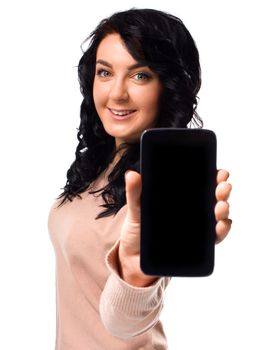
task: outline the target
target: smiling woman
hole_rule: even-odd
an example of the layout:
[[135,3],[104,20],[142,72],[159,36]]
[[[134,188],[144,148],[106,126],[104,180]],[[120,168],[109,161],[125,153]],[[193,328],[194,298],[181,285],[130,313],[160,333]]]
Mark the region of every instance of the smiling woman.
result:
[[[191,35],[180,19],[164,12],[150,9],[139,10],[135,9],[117,13],[101,22],[87,40],[90,40],[89,47],[84,53],[80,60],[78,68],[80,88],[84,98],[81,107],[81,120],[77,137],[79,141],[76,152],[76,157],[67,174],[68,180],[61,195],[62,203],[75,197],[79,197],[110,164],[114,164],[109,176],[109,183],[101,192],[105,210],[98,214],[99,217],[115,214],[126,204],[124,173],[129,169],[139,171],[139,143],[140,131],[151,126],[160,127],[186,127],[190,125],[201,127],[202,121],[196,111],[197,103],[197,96],[201,83],[199,55],[196,45]],[[121,116],[128,112],[135,112],[125,119]]]
[[96,65],[96,73],[93,88],[93,95],[96,109],[103,126],[107,133],[115,138],[115,142],[117,147],[124,143],[138,141],[143,130],[154,126],[156,122],[162,85],[158,76],[146,66],[136,61],[127,50],[119,34],[110,34],[103,39],[98,47]]
[[[78,68],[80,86],[83,97],[80,126],[77,136],[79,143],[76,150],[76,158],[67,172],[67,181],[63,191],[52,206],[49,214],[48,227],[56,254],[57,270],[57,335],[56,350],[112,349],[116,350],[167,349],[166,337],[159,319],[164,300],[164,291],[170,281],[169,277],[146,276],[140,269],[140,210],[141,178],[138,172],[128,170],[138,170],[140,154],[139,139],[144,129],[152,127],[172,127],[185,128],[190,124],[202,126],[201,120],[196,112],[197,96],[201,82],[198,50],[190,34],[180,19],[164,12],[149,9],[139,10],[133,9],[114,14],[100,23],[90,37],[90,45],[80,60]],[[232,188],[226,182],[229,173],[221,171],[218,178],[217,199],[221,202],[216,205],[217,231],[218,240],[223,240],[230,228],[227,199]]]

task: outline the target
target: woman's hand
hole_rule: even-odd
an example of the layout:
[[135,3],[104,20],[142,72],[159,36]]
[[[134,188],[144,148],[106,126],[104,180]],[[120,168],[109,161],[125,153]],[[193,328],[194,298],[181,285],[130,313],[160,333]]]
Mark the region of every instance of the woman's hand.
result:
[[[151,284],[157,279],[155,278],[144,274],[140,268],[140,199],[142,187],[140,174],[134,171],[128,171],[125,177],[127,205],[127,214],[121,231],[119,251],[119,264],[121,277],[128,283],[138,287],[143,287]],[[219,170],[217,174],[217,179],[216,196],[217,202],[215,207],[216,227],[216,243],[221,242],[227,235],[230,230],[232,221],[228,218],[229,214],[229,205],[227,201],[231,192],[232,186],[227,181],[229,174],[226,170]]]
[[232,221],[229,217],[229,206],[228,199],[232,190],[232,186],[227,181],[229,174],[226,170],[220,169],[222,170],[218,170],[217,177],[216,197],[217,201],[215,208],[215,215],[217,223],[216,226],[216,243],[220,242],[226,237],[229,232],[231,227]]
[[120,237],[119,258],[120,275],[129,284],[139,287],[144,287],[153,283],[157,279],[155,278],[144,274],[140,268],[140,199],[142,187],[140,174],[134,171],[128,171],[125,175],[127,207],[127,214],[125,218]]

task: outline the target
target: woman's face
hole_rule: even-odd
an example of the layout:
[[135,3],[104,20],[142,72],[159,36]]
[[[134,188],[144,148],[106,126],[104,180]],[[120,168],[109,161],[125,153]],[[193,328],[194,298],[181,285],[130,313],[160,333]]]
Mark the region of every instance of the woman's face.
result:
[[143,66],[134,59],[127,50],[119,34],[115,33],[106,36],[98,46],[96,60],[96,71],[93,88],[93,96],[97,112],[107,133],[115,138],[117,146],[124,142],[131,142],[138,141],[143,130],[154,127],[157,117],[159,102],[162,86],[158,76],[147,66]]

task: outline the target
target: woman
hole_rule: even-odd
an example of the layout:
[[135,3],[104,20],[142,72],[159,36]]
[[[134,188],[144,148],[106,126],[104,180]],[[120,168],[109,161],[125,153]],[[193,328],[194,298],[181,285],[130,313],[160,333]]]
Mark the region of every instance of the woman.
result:
[[[67,182],[62,193],[52,206],[49,216],[49,230],[57,258],[57,333],[56,350],[153,349],[167,349],[166,339],[159,318],[163,303],[163,292],[170,280],[166,277],[160,278],[144,275],[140,268],[139,260],[140,208],[141,178],[138,172],[139,150],[139,139],[143,130],[152,127],[186,127],[190,124],[202,127],[202,122],[196,111],[197,97],[201,82],[198,50],[190,34],[180,19],[160,11],[134,9],[114,14],[101,22],[90,37],[90,45],[80,60],[78,68],[81,91],[84,97],[81,107],[81,119],[78,135],[79,142],[76,152],[76,158],[67,173]],[[230,229],[231,221],[228,217],[228,205],[227,201],[232,186],[227,182],[228,172],[221,169],[218,173],[216,195],[218,202],[215,208],[217,241],[224,239]]]

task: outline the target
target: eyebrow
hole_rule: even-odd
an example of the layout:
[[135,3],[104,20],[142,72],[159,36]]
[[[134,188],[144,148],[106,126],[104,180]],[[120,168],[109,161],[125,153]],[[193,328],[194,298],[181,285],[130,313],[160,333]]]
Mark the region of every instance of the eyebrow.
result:
[[[143,67],[147,67],[147,65],[143,63],[137,62],[139,63],[136,63],[132,65],[128,66],[128,69],[129,71],[134,69]],[[112,69],[112,65],[108,62],[104,60],[100,59],[96,61],[96,64],[101,64],[108,67]]]

